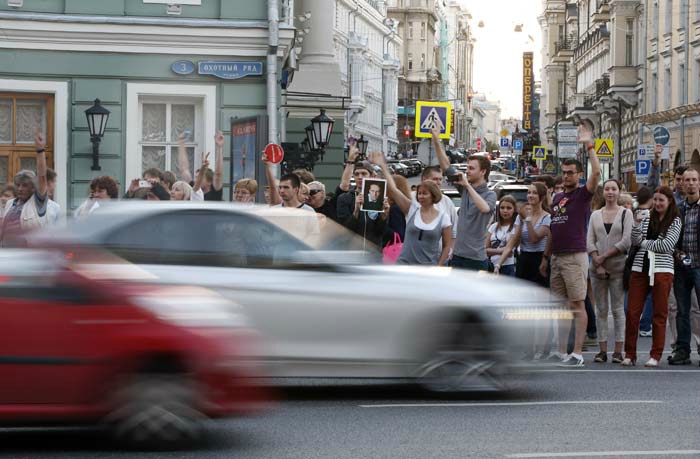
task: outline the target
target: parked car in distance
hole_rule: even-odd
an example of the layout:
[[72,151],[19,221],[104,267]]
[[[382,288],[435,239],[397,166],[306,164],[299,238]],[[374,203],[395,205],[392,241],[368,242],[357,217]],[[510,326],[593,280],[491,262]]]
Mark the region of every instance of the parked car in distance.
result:
[[263,393],[253,381],[262,376],[240,357],[254,347],[252,329],[239,306],[206,288],[153,283],[151,276],[135,266],[124,263],[105,268],[72,263],[73,252],[4,249],[0,255],[0,340],[3,357],[0,367],[0,423],[6,427],[30,425],[44,426],[57,423],[106,424],[119,442],[132,446],[157,448],[183,445],[198,438],[202,432],[202,419],[246,413],[263,401]]
[[412,177],[420,174],[422,170],[422,169],[419,164],[417,164],[407,159],[403,159],[405,160],[399,160],[399,164],[400,163],[407,167],[409,175],[409,177]]
[[527,201],[528,186],[524,184],[514,183],[510,183],[506,182],[504,183],[500,183],[493,188],[497,195],[497,200],[501,201],[500,200],[502,196],[508,195],[512,195],[516,200],[516,201],[526,203]]
[[426,166],[423,162],[417,159],[409,159],[408,161],[412,163],[416,167],[417,173],[417,175],[420,175],[425,168]]
[[388,160],[387,164],[392,173],[400,175],[404,177],[409,177],[409,171],[408,167],[404,165],[397,160]]

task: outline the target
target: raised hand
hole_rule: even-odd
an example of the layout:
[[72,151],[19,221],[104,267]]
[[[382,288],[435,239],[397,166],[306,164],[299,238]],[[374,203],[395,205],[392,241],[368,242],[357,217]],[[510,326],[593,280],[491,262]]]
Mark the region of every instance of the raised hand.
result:
[[225,140],[225,138],[222,132],[218,130],[215,136],[215,140],[216,146],[222,148],[224,144]]
[[37,152],[43,151],[45,148],[45,140],[43,136],[43,134],[38,128],[35,132],[35,147]]
[[439,139],[440,134],[441,136],[441,131],[438,127],[434,127],[430,130],[433,139]]
[[356,161],[358,157],[360,152],[357,146],[356,147],[356,143],[353,143],[349,145],[348,156],[348,161],[350,162],[354,162]]
[[378,165],[383,168],[385,165],[386,167],[386,161],[383,152],[376,151],[369,153],[369,159],[371,163]]
[[578,138],[579,142],[588,143],[593,143],[593,132],[591,126],[585,122],[581,122],[578,127]]

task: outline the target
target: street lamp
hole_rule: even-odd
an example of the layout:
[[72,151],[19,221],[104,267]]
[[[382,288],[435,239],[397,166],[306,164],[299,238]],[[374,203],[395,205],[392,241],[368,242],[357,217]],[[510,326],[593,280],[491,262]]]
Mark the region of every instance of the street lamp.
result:
[[304,139],[301,143],[302,149],[304,153],[310,153],[311,151],[311,150],[308,139]]
[[328,145],[330,137],[332,133],[334,124],[334,120],[326,115],[324,109],[320,109],[320,114],[311,120],[315,142],[319,149],[322,150]]
[[313,131],[313,127],[310,125],[305,128],[306,140],[311,153],[315,151],[319,149],[316,143]]
[[368,141],[364,139],[364,135],[362,133],[361,138],[357,140],[356,144],[359,151],[360,152],[360,156],[362,160],[366,159],[366,155],[368,147],[369,142]]
[[103,107],[102,107],[99,99],[95,99],[94,105],[85,111],[93,149],[92,155],[93,163],[91,170],[97,171],[101,170],[99,163],[99,144],[104,134],[110,111]]

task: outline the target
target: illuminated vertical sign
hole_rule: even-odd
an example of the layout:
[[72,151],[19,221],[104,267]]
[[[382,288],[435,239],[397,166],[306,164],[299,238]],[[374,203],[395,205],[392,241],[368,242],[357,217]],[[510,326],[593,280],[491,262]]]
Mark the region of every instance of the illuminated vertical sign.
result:
[[533,63],[533,52],[525,52],[523,55],[523,114],[522,125],[524,130],[528,131],[532,129],[532,120],[533,98],[534,86]]

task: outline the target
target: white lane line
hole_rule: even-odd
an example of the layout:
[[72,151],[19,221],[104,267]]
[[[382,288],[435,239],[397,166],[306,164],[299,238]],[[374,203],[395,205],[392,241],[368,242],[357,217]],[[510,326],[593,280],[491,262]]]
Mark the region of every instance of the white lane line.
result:
[[582,369],[577,369],[573,368],[567,369],[536,369],[530,370],[534,373],[616,373],[639,374],[649,374],[672,373],[700,373],[700,370],[663,369],[647,369],[641,366],[639,370],[629,369],[610,369],[606,370]]
[[399,407],[403,408],[412,407],[497,407],[520,406],[537,406],[560,405],[584,405],[607,404],[613,405],[622,404],[660,404],[665,402],[658,400],[605,400],[595,401],[584,400],[580,401],[551,401],[529,402],[497,402],[475,403],[426,403],[404,404],[383,404],[359,405],[359,407],[366,408],[395,408]]
[[662,451],[611,451],[589,452],[548,453],[535,453],[509,454],[505,457],[512,458],[520,458],[524,459],[529,458],[545,458],[568,457],[595,457],[610,456],[614,457],[623,456],[657,456],[680,455],[696,455],[700,454],[700,450],[666,450]]

